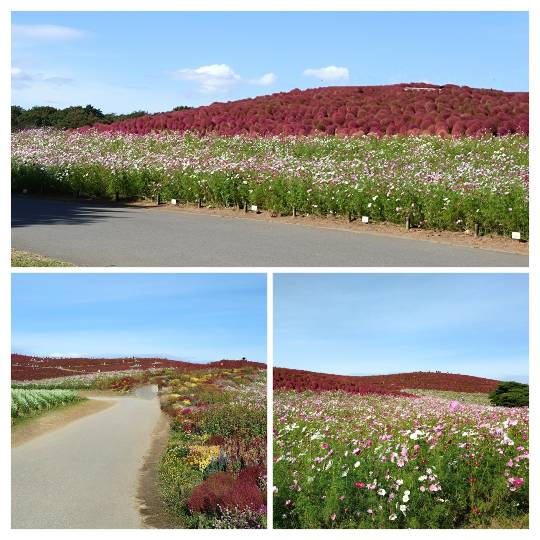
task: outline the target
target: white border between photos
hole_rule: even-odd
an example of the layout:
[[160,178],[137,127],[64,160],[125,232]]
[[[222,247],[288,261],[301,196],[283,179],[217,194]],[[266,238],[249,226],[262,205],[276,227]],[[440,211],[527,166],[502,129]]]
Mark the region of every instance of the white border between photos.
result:
[[[1,5],[0,48],[2,56],[2,83],[0,87],[3,106],[0,110],[3,127],[1,161],[4,174],[4,193],[0,202],[2,225],[0,230],[2,271],[0,278],[1,320],[0,332],[2,348],[1,374],[4,387],[2,394],[2,410],[8,411],[10,370],[8,359],[11,353],[10,318],[10,260],[7,248],[10,244],[10,196],[8,183],[10,152],[7,104],[10,92],[10,10],[31,11],[149,11],[290,10],[335,11],[339,10],[368,11],[529,11],[530,110],[532,131],[530,137],[531,202],[530,225],[532,242],[529,259],[529,268],[408,268],[280,268],[211,268],[201,267],[179,268],[28,268],[12,269],[14,273],[267,273],[267,341],[269,443],[272,437],[272,420],[271,370],[273,363],[273,320],[272,281],[273,273],[522,273],[529,273],[529,359],[529,382],[535,389],[539,382],[539,369],[540,350],[538,338],[540,328],[538,271],[539,265],[535,241],[538,237],[540,217],[537,203],[539,190],[536,182],[538,169],[537,128],[539,124],[538,89],[538,34],[540,30],[538,2],[521,0],[440,0],[436,3],[428,0],[367,0],[356,2],[349,0],[335,0],[331,2],[300,0],[264,0],[254,4],[245,0],[230,0],[226,2],[215,0],[182,1],[168,0],[75,0],[9,0]],[[534,391],[531,395],[531,451],[530,530],[459,530],[460,536],[491,539],[527,537],[539,530],[538,503],[539,498],[538,465],[535,450],[539,448],[538,417],[539,395]],[[289,531],[275,530],[256,531],[170,530],[143,529],[139,530],[115,530],[111,532],[117,538],[187,538],[215,538],[218,533],[224,538],[247,538],[253,534],[260,536],[269,535],[273,538],[283,538]],[[299,538],[321,538],[329,536],[351,538],[360,534],[381,538],[426,538],[433,535],[450,538],[454,530],[339,530],[300,530],[294,533]],[[6,442],[1,446],[2,484],[0,504],[1,527],[11,538],[31,539],[33,530],[10,530],[10,450]],[[38,530],[39,538],[95,538],[96,530]],[[3,440],[9,441],[10,426],[6,412],[1,416]],[[271,481],[269,481],[269,525],[271,522]],[[269,445],[269,476],[271,471],[272,444]]]

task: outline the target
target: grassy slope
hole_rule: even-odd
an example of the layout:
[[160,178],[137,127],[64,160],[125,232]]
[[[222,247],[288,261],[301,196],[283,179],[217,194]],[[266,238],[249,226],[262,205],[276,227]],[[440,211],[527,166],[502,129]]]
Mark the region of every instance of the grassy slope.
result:
[[73,267],[73,264],[44,256],[19,250],[13,249],[11,251],[11,266],[14,267]]

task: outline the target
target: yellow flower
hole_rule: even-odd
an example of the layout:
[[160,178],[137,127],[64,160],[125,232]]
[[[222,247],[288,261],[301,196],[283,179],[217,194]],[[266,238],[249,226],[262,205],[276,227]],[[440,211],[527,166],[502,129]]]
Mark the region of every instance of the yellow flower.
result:
[[213,461],[211,460],[218,458],[220,453],[220,447],[216,445],[193,445],[188,447],[189,453],[186,459],[188,463],[195,466],[202,471]]

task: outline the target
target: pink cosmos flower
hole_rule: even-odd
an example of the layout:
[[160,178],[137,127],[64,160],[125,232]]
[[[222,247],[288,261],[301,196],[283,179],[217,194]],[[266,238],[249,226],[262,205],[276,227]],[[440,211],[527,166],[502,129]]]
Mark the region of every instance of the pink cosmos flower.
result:
[[459,402],[455,400],[454,400],[450,403],[449,408],[451,412],[455,412],[460,406]]
[[355,487],[360,488],[364,488],[366,484],[363,482],[356,482],[355,485]]
[[507,479],[511,491],[516,491],[516,489],[524,484],[524,479],[522,478],[517,478],[511,477]]

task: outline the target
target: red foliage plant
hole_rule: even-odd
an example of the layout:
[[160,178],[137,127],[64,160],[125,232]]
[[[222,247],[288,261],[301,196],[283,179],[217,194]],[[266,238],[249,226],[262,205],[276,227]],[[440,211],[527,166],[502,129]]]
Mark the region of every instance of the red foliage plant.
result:
[[161,113],[113,123],[80,128],[81,132],[93,129],[104,132],[108,131],[141,134],[164,130],[184,132],[189,131],[202,135],[211,133],[223,136],[243,135],[258,136],[289,135],[311,135],[315,134],[347,136],[369,133],[378,136],[399,134],[404,135],[435,134],[445,137],[467,135],[480,136],[486,133],[501,135],[512,133],[529,133],[529,92],[507,92],[490,89],[477,89],[449,84],[437,85],[422,83],[403,83],[393,85],[354,87],[327,87],[304,90],[296,90],[224,103],[217,103],[192,109]]
[[188,504],[189,509],[193,512],[203,512],[211,514],[217,513],[221,509],[232,509],[237,508],[241,510],[249,508],[256,511],[261,509],[265,504],[265,495],[261,490],[253,479],[251,474],[245,474],[236,478],[231,474],[222,472],[218,472],[209,476],[205,481],[195,488],[190,497]]
[[263,481],[266,476],[266,467],[262,465],[256,465],[252,466],[246,467],[241,470],[238,475],[238,480],[243,482],[252,483],[258,485]]
[[340,390],[353,393],[366,394],[404,395],[402,389],[422,389],[443,390],[463,392],[491,392],[497,387],[500,381],[484,378],[466,375],[437,372],[415,372],[384,375],[362,376],[353,376],[337,375],[273,367],[273,385],[275,389],[286,389],[300,391],[308,390],[323,391]]
[[65,358],[38,357],[16,354],[11,354],[11,380],[35,380],[48,378],[72,376],[92,373],[118,371],[139,370],[171,368],[181,370],[205,369],[215,367],[229,369],[248,367],[266,369],[266,364],[244,360],[222,360],[204,364],[199,364],[181,361],[157,358]]

